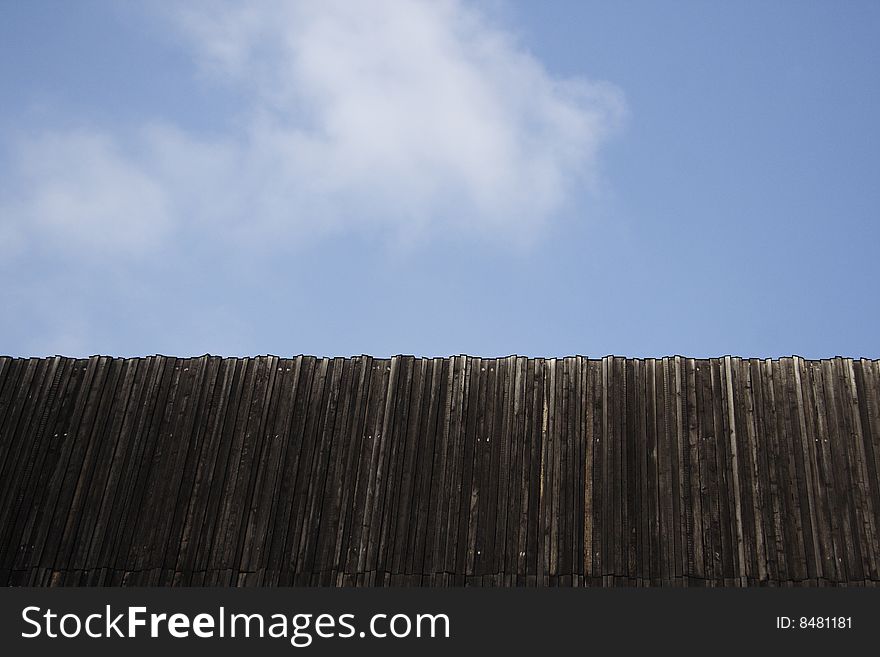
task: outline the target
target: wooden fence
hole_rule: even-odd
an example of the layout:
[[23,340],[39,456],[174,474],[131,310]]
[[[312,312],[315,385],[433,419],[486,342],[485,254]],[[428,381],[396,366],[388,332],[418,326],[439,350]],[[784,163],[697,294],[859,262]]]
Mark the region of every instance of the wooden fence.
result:
[[450,358],[177,358],[158,356],[138,359],[0,358],[0,582],[15,585],[415,585],[594,586],[625,585],[870,585],[880,580],[880,362],[868,360],[722,359]]

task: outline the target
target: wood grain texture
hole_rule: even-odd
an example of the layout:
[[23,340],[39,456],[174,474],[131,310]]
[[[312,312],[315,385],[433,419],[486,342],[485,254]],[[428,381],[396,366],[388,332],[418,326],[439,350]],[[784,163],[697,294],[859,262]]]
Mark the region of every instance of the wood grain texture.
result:
[[880,362],[864,359],[650,358],[421,358],[195,357],[0,359],[0,584],[39,586],[112,585],[329,586],[859,586],[880,584]]

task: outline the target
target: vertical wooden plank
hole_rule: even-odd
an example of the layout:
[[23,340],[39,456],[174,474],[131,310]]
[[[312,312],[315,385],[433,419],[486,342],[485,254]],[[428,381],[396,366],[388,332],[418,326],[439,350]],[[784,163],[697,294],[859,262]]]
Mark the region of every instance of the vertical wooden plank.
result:
[[75,435],[71,436],[72,448],[66,465],[63,483],[60,486],[60,493],[54,511],[51,549],[52,565],[57,583],[61,571],[69,570],[71,555],[79,522],[79,513],[83,498],[92,470],[96,439],[100,432],[101,421],[98,411],[102,404],[107,405],[115,387],[118,372],[117,368],[111,368],[111,359],[104,357],[99,357],[95,365],[95,378]]
[[830,478],[825,451],[822,447],[827,444],[827,432],[825,428],[825,419],[824,406],[817,397],[816,364],[800,360],[800,373],[807,431],[807,439],[806,443],[812,466],[812,485],[814,493],[814,508],[815,528],[818,538],[820,557],[817,568],[820,581],[837,581],[837,557],[835,552],[828,496]]
[[733,378],[731,358],[726,356],[724,362],[725,385],[729,431],[728,435],[730,451],[730,469],[733,485],[734,512],[737,549],[737,574],[742,585],[746,576],[745,563],[743,520],[739,472],[739,457],[737,441],[737,433],[733,392]]
[[576,456],[576,438],[574,420],[575,410],[575,392],[576,376],[573,365],[573,358],[567,357],[562,360],[561,399],[560,429],[562,436],[561,442],[559,479],[560,483],[560,502],[558,507],[559,539],[558,558],[559,586],[571,586],[574,573],[572,562],[572,534],[577,513],[573,503],[573,490],[576,479],[572,466]]
[[724,417],[722,371],[720,359],[711,359],[710,379],[712,406],[712,424],[713,428],[715,460],[714,464],[716,497],[718,501],[719,533],[721,542],[720,559],[720,568],[715,567],[719,585],[731,583],[735,575],[735,535],[732,530],[733,526],[727,472],[727,438]]
[[344,580],[346,584],[355,585],[363,582],[367,543],[369,538],[367,498],[370,487],[373,483],[375,468],[374,454],[377,454],[382,419],[381,415],[387,390],[390,361],[377,359],[372,361],[369,384],[365,392],[366,402],[366,413],[361,436],[361,444],[353,504],[348,554],[344,571]]
[[744,556],[743,569],[745,573],[745,585],[751,585],[760,580],[760,571],[757,563],[759,558],[757,547],[759,541],[756,529],[754,512],[756,487],[750,463],[750,425],[748,419],[748,374],[741,358],[731,357],[730,361],[733,385],[733,401],[738,461],[737,476],[740,482],[740,504],[743,527],[743,548]]
[[544,449],[543,438],[544,408],[543,404],[544,376],[543,359],[532,359],[531,364],[531,375],[529,439],[529,506],[527,540],[526,579],[527,585],[534,586],[543,584],[542,506],[542,471]]
[[561,428],[561,386],[563,375],[558,358],[552,358],[547,361],[549,366],[549,382],[547,403],[548,415],[547,439],[548,443],[548,467],[546,483],[549,490],[547,523],[549,530],[547,535],[549,558],[546,572],[547,580],[546,584],[556,586],[559,573],[559,559],[560,527],[559,523],[561,492],[560,472],[562,467],[561,458],[563,438]]
[[292,565],[295,561],[299,535],[297,529],[297,506],[302,500],[301,490],[304,485],[302,471],[310,467],[307,451],[308,428],[312,410],[309,406],[315,395],[315,389],[323,386],[316,379],[319,367],[317,359],[309,356],[301,356],[292,413],[282,437],[287,443],[279,498],[276,504],[277,510],[271,523],[275,528],[270,545],[266,582],[287,586],[293,584],[294,576]]
[[638,531],[638,520],[637,497],[639,489],[639,480],[637,466],[637,440],[638,430],[637,421],[636,382],[635,361],[623,359],[624,409],[623,422],[623,451],[625,497],[624,501],[626,549],[624,555],[624,568],[621,574],[633,579],[638,576],[637,560],[639,536]]
[[675,497],[678,503],[675,513],[678,523],[678,530],[676,534],[678,541],[677,547],[679,568],[681,579],[680,586],[690,586],[693,569],[693,544],[692,533],[693,529],[692,504],[690,497],[690,481],[691,475],[689,459],[687,424],[687,403],[686,366],[685,360],[680,356],[675,356],[671,363],[672,382],[669,389],[674,390],[673,402],[674,429],[673,464],[676,482],[675,487]]
[[582,556],[584,581],[585,585],[590,585],[594,573],[593,569],[594,519],[594,478],[595,458],[597,437],[594,429],[595,425],[595,408],[593,402],[595,379],[589,358],[584,358],[581,363],[582,389],[581,401],[582,409],[584,457],[583,468],[583,549]]
[[702,502],[701,474],[700,467],[702,460],[699,435],[699,411],[697,407],[697,367],[695,359],[691,358],[685,360],[687,451],[688,473],[691,522],[689,549],[689,558],[692,563],[689,575],[705,581],[706,575],[703,540],[704,536]]
[[848,416],[849,406],[846,399],[846,388],[841,359],[835,358],[827,364],[826,394],[829,394],[828,407],[832,412],[833,422],[828,422],[832,428],[832,456],[835,460],[837,467],[835,479],[840,492],[839,501],[846,511],[843,515],[848,562],[847,575],[850,582],[863,580],[865,576],[861,518],[859,494],[854,478],[855,463],[851,448],[852,438],[852,430]]
[[[184,571],[181,567],[181,555],[188,544],[188,535],[189,506],[198,489],[196,483],[207,434],[206,430],[211,411],[215,402],[220,359],[204,355],[196,360],[197,377],[197,400],[186,420],[183,430],[189,439],[185,448],[185,458],[175,496],[173,517],[162,563],[163,577],[173,585],[187,585],[191,578],[191,569]],[[121,436],[120,448],[124,450],[127,444]]]
[[[511,541],[508,530],[509,511],[515,504],[511,490],[514,485],[515,472],[514,442],[516,405],[515,401],[516,367],[516,360],[513,355],[499,360],[499,392],[502,396],[499,412],[496,416],[496,428],[493,438],[497,477],[497,493],[493,505],[493,521],[491,527],[494,531],[494,544],[492,548],[492,564],[490,572],[496,585],[502,585],[506,574],[507,554]],[[498,422],[500,416],[500,428]]]
[[635,537],[635,561],[630,565],[638,586],[648,585],[650,581],[650,544],[648,518],[648,459],[646,429],[645,390],[645,363],[640,359],[633,359],[632,365],[633,369],[632,383],[627,386],[633,401],[632,418],[628,423],[631,427],[632,438],[632,449],[633,477],[631,485],[633,489],[634,503],[631,523]]
[[343,369],[343,358],[327,359],[327,371],[315,428],[311,438],[313,452],[308,480],[303,490],[304,494],[300,535],[295,561],[292,560],[294,571],[294,584],[301,585],[312,584],[315,571],[315,562],[320,536],[323,503],[333,449],[334,426],[337,418]]
[[396,508],[399,502],[398,494],[401,474],[401,459],[403,452],[413,380],[413,358],[405,355],[401,360],[399,382],[393,393],[394,397],[389,407],[390,417],[387,432],[387,456],[382,462],[385,473],[383,486],[380,491],[378,500],[381,506],[379,513],[381,529],[377,535],[376,572],[376,585],[386,585],[390,584],[386,565],[390,540],[394,535],[394,523],[396,516]]
[[500,450],[502,441],[501,424],[503,420],[504,388],[506,383],[504,362],[501,358],[490,361],[490,377],[494,373],[494,382],[488,386],[485,433],[483,495],[483,504],[477,527],[478,547],[480,552],[475,561],[476,565],[475,574],[482,578],[475,581],[485,586],[490,585],[494,580],[495,562],[494,551],[498,503]]
[[405,564],[406,584],[412,586],[429,585],[426,575],[427,554],[433,537],[429,536],[430,516],[433,498],[439,493],[433,487],[444,449],[440,446],[442,430],[442,414],[445,407],[445,397],[448,390],[445,386],[448,378],[450,359],[434,358],[429,365],[424,391],[424,402],[414,448],[416,452],[414,490],[414,498],[411,510],[411,528],[403,557]]
[[451,519],[455,523],[453,560],[448,571],[454,577],[453,584],[460,586],[465,584],[469,541],[469,532],[470,518],[473,511],[472,481],[474,461],[477,447],[480,388],[484,387],[483,362],[480,358],[468,358],[465,376],[467,382],[465,391],[466,404],[461,424],[462,433],[459,438],[455,478],[456,494],[454,500],[457,515],[453,514]]
[[664,533],[668,545],[667,552],[669,585],[680,586],[684,575],[682,541],[683,532],[682,525],[679,456],[678,452],[680,421],[680,408],[676,372],[676,357],[665,357],[662,361],[662,373],[663,383],[662,401],[664,420],[663,453],[666,476],[666,529]]
[[166,358],[158,356],[146,358],[141,370],[145,383],[136,400],[132,413],[127,415],[121,431],[126,438],[120,441],[127,447],[123,453],[124,460],[120,465],[120,487],[110,511],[108,525],[116,528],[109,538],[105,551],[110,585],[119,586],[125,582],[125,573],[135,566],[130,561],[131,547],[141,508],[141,495],[155,444],[152,440],[153,423],[158,422],[160,395],[164,391],[163,384],[166,367]]
[[778,398],[781,394],[781,382],[779,378],[778,369],[770,359],[766,359],[764,367],[766,386],[765,404],[768,412],[767,424],[771,433],[770,457],[769,461],[771,494],[774,508],[774,530],[776,546],[777,572],[780,580],[785,581],[792,579],[796,568],[790,546],[794,539],[791,527],[791,513],[789,507],[787,470],[785,461],[784,438],[784,419],[778,411],[779,407]]
[[17,376],[18,366],[22,359],[6,356],[0,356],[0,445],[5,435],[3,432],[5,415],[8,403],[7,390],[15,385],[15,380]]
[[339,359],[340,380],[336,416],[333,426],[328,457],[327,474],[324,478],[322,498],[320,502],[318,536],[312,574],[318,576],[318,584],[322,586],[331,585],[335,580],[335,557],[340,526],[340,509],[342,502],[345,479],[346,458],[350,450],[351,425],[356,392],[357,370],[360,358]]
[[714,423],[711,368],[710,360],[697,360],[696,371],[696,403],[698,411],[698,430],[700,438],[700,487],[704,534],[704,567],[708,585],[714,585],[723,578],[721,559],[721,544],[719,512],[719,497],[717,484],[716,437]]
[[841,581],[849,581],[861,578],[860,555],[855,554],[853,519],[849,477],[846,472],[845,437],[841,435],[835,388],[834,361],[827,360],[822,362],[822,378],[828,435],[828,452],[832,471],[833,487],[833,513],[837,520],[838,543],[841,549]]
[[767,400],[769,385],[765,375],[764,362],[760,359],[750,359],[750,369],[756,442],[755,446],[757,457],[758,477],[762,498],[760,518],[764,545],[764,559],[768,583],[779,582],[779,574],[776,526],[774,490],[771,486],[773,460],[772,453],[772,433],[775,426],[769,422],[769,404]]
[[141,550],[145,574],[141,583],[152,586],[165,584],[164,577],[168,576],[168,582],[173,581],[173,573],[166,573],[163,568],[167,543],[175,513],[169,513],[169,499],[172,506],[176,499],[176,487],[179,483],[187,454],[191,433],[188,426],[188,420],[194,412],[201,393],[201,372],[195,359],[180,359],[175,364],[176,389],[170,395],[166,407],[167,415],[157,451],[162,450],[161,469],[157,470],[153,479],[156,484],[150,497],[164,500],[165,504],[152,506],[153,517],[146,520],[150,527]]
[[307,357],[313,364],[313,373],[303,400],[302,414],[292,430],[297,434],[298,453],[296,457],[295,482],[292,492],[290,515],[290,525],[282,553],[280,580],[281,585],[307,585],[309,578],[304,569],[306,545],[310,538],[311,522],[309,515],[314,494],[312,487],[318,476],[315,471],[319,467],[321,438],[332,395],[333,364],[329,358],[314,359]]
[[421,452],[428,432],[427,424],[431,409],[431,386],[433,378],[434,360],[427,358],[419,358],[415,360],[409,404],[408,421],[405,433],[402,457],[402,466],[394,526],[394,543],[389,547],[391,562],[392,585],[407,585],[410,581],[411,570],[408,566],[411,560],[414,537],[418,530],[418,520],[415,516],[414,510],[419,504],[420,467],[423,463]]
[[17,550],[12,568],[23,574],[28,571],[27,582],[22,577],[21,584],[42,585],[47,572],[39,567],[40,557],[54,510],[48,502],[57,492],[48,485],[64,453],[64,444],[70,429],[71,418],[75,412],[86,370],[86,360],[64,359],[63,389],[59,390],[57,408],[50,411],[46,419],[45,432],[47,440],[41,447],[39,458],[35,461],[30,489],[20,503],[19,517],[22,522]]
[[190,378],[187,360],[174,358],[168,363],[169,381],[163,404],[158,414],[160,419],[156,432],[155,448],[152,453],[149,474],[145,484],[144,505],[138,529],[136,546],[132,556],[134,573],[130,578],[131,585],[158,585],[159,568],[154,560],[154,550],[158,537],[164,530],[167,520],[167,508],[159,501],[164,499],[175,468],[176,445],[178,441],[177,428],[181,414],[188,407]]
[[504,509],[506,517],[506,544],[503,564],[504,584],[509,586],[524,585],[524,580],[517,581],[524,573],[524,553],[525,549],[523,541],[525,527],[527,523],[527,480],[524,476],[526,459],[526,447],[525,416],[527,362],[525,358],[513,357],[512,370],[510,378],[512,383],[512,415],[510,419],[510,474],[508,486],[509,505]]
[[571,550],[573,586],[584,586],[585,570],[585,496],[587,469],[586,437],[587,433],[585,425],[589,414],[584,402],[585,394],[585,365],[583,357],[577,355],[572,361],[572,408],[570,415],[573,437],[573,443],[571,459],[572,483],[572,540]]
[[343,493],[341,506],[339,511],[340,523],[337,529],[337,537],[332,571],[337,587],[350,582],[345,579],[351,576],[352,571],[348,567],[349,560],[354,550],[355,544],[352,540],[362,522],[361,517],[356,516],[357,496],[362,473],[360,469],[362,447],[364,442],[372,379],[377,369],[370,356],[362,356],[359,361],[359,365],[353,411],[354,415],[350,430],[345,465],[345,473],[341,484]]
[[468,520],[461,526],[462,538],[466,537],[466,549],[459,549],[460,556],[457,565],[456,573],[459,578],[457,584],[472,584],[472,580],[460,578],[469,578],[475,576],[475,560],[480,549],[477,545],[477,527],[479,518],[481,501],[485,501],[483,488],[486,475],[488,457],[485,453],[487,449],[487,416],[489,412],[487,407],[491,398],[495,378],[491,360],[487,359],[475,363],[474,374],[478,376],[479,386],[473,391],[475,403],[473,416],[473,425],[469,420],[468,429],[473,446],[465,452],[465,471],[469,474],[464,478],[469,485],[463,486],[462,516]]
[[242,583],[248,579],[255,581],[255,568],[248,567],[243,580],[241,573],[244,558],[243,554],[252,517],[257,514],[257,484],[265,454],[269,453],[268,442],[268,424],[270,420],[271,405],[275,397],[275,391],[279,378],[279,358],[271,355],[259,358],[259,367],[245,427],[245,437],[240,459],[238,479],[234,491],[237,501],[232,510],[230,526],[227,532],[227,547],[223,557],[225,567],[232,571],[233,582],[241,579]]
[[552,509],[551,489],[552,465],[552,453],[551,444],[552,438],[550,421],[551,417],[550,398],[554,380],[554,372],[551,362],[543,360],[539,363],[542,371],[540,406],[541,410],[540,440],[539,501],[538,567],[536,573],[536,582],[538,586],[549,586],[551,517]]
[[824,362],[814,363],[812,375],[812,390],[816,405],[817,428],[821,437],[817,445],[817,454],[820,461],[820,467],[822,487],[826,501],[826,514],[832,547],[832,558],[833,570],[826,564],[825,577],[836,583],[846,580],[846,553],[836,487],[834,462],[831,455],[831,430],[829,426],[830,417],[828,411],[824,383]]
[[741,361],[739,371],[741,376],[744,413],[744,430],[741,435],[745,437],[747,464],[749,479],[749,498],[751,502],[751,513],[752,533],[755,537],[754,556],[756,571],[754,575],[760,583],[768,580],[767,558],[765,546],[763,511],[767,503],[766,493],[759,466],[758,441],[763,437],[758,427],[755,406],[755,392],[752,378],[756,363],[752,361]]
[[626,399],[625,376],[625,366],[618,357],[611,357],[609,361],[609,437],[608,445],[611,450],[611,493],[610,498],[613,530],[609,538],[610,542],[611,559],[609,565],[612,569],[610,574],[616,577],[624,576],[628,538],[626,534],[626,507],[625,436],[625,409]]
[[377,392],[381,397],[378,402],[372,436],[365,503],[363,518],[364,525],[361,537],[361,554],[358,560],[358,585],[370,585],[374,583],[376,562],[381,526],[381,501],[379,497],[385,481],[388,435],[391,430],[391,406],[395,400],[395,391],[399,382],[400,357],[395,355],[385,367],[382,386]]
[[615,531],[613,506],[614,486],[620,480],[615,477],[613,465],[613,415],[611,407],[613,377],[610,357],[603,357],[601,364],[601,383],[600,390],[601,420],[601,436],[602,454],[601,463],[602,483],[601,502],[602,500],[601,521],[602,530],[600,534],[601,550],[599,572],[603,579],[603,586],[609,576],[613,576],[615,570],[613,546],[612,539]]
[[[862,435],[862,439],[871,499],[871,520],[873,524],[875,540],[880,540],[880,471],[880,414],[880,401],[877,394],[878,390],[876,372],[877,363],[863,358],[858,361],[854,370]],[[873,553],[876,560],[880,552],[880,545],[874,544]],[[872,579],[880,579],[880,573],[876,574],[872,573]]]
[[789,512],[786,517],[790,520],[791,538],[788,544],[792,557],[792,578],[799,582],[807,578],[806,564],[809,559],[805,537],[804,517],[802,513],[802,500],[807,497],[803,485],[797,457],[798,431],[796,403],[790,357],[778,361],[780,403],[779,416],[783,419],[784,427],[780,435],[781,442],[785,457],[783,461],[787,479],[786,490]]
[[248,358],[237,358],[233,365],[226,402],[216,422],[212,438],[216,445],[216,451],[212,464],[212,473],[206,494],[205,511],[196,550],[197,554],[193,570],[202,573],[205,585],[220,585],[222,578],[222,554],[217,550],[227,529],[223,516],[228,503],[228,495],[230,463],[235,461],[236,448],[235,431],[245,411],[248,395],[253,385],[254,365]]
[[139,363],[136,359],[128,359],[118,363],[120,370],[119,383],[107,409],[108,420],[97,445],[94,474],[85,494],[85,500],[82,506],[79,535],[75,542],[72,557],[75,568],[92,569],[109,569],[109,562],[100,560],[102,547],[112,536],[113,527],[109,525],[109,511],[115,498],[117,481],[111,477],[113,466],[117,459],[117,452],[121,439],[120,432],[135,389],[134,385]]
[[656,359],[649,357],[646,361],[646,374],[645,378],[646,436],[648,500],[648,531],[650,536],[649,557],[650,568],[647,575],[650,579],[652,585],[660,585],[664,569],[662,554],[663,548],[661,529],[662,502],[660,495],[660,474],[658,448],[658,439],[659,433],[657,396],[658,398],[657,379],[658,375]]
[[804,479],[804,487],[806,494],[806,505],[802,505],[804,516],[805,540],[808,546],[807,577],[814,579],[821,577],[823,560],[820,544],[815,495],[816,487],[815,460],[813,456],[814,436],[811,422],[809,422],[804,393],[804,384],[802,378],[805,371],[802,358],[792,357],[792,368],[794,387],[794,398],[797,409],[797,419],[800,439],[795,448],[798,452]]
[[517,585],[534,585],[528,580],[536,573],[536,549],[533,529],[536,525],[536,508],[535,481],[533,474],[535,467],[536,456],[539,452],[537,448],[537,435],[535,429],[535,390],[536,367],[534,359],[526,359],[524,365],[522,432],[522,459],[520,489],[521,496],[518,534]]
[[431,476],[429,505],[426,521],[424,562],[422,568],[424,584],[438,586],[445,567],[445,544],[450,528],[448,524],[448,511],[451,495],[452,465],[454,460],[451,453],[453,440],[450,429],[453,408],[457,401],[457,391],[459,387],[459,375],[461,371],[461,359],[454,356],[444,360],[437,423],[437,437],[435,447],[436,454]]
[[497,377],[496,372],[497,360],[488,358],[481,365],[481,384],[478,404],[479,410],[475,440],[471,493],[470,514],[468,526],[468,546],[466,572],[468,586],[476,582],[470,578],[485,574],[484,563],[486,550],[485,533],[490,504],[495,502],[491,498],[491,435],[493,430]]
[[274,527],[270,520],[277,512],[280,485],[279,481],[283,467],[287,444],[286,429],[289,423],[298,377],[298,359],[281,359],[273,358],[269,365],[276,372],[271,394],[266,395],[265,420],[261,435],[263,447],[258,460],[253,491],[249,499],[250,506],[244,529],[244,536],[237,571],[248,573],[247,583],[257,585],[265,581],[272,535]]
[[[165,443],[164,468],[157,472],[158,483],[156,496],[163,500],[176,502],[178,488],[185,464],[191,433],[189,423],[198,403],[201,392],[201,379],[202,371],[197,360],[193,359],[179,360],[176,366],[180,382],[173,399],[168,404],[171,415],[164,433]],[[150,574],[147,585],[162,585],[163,569],[167,544],[174,518],[174,513],[169,514],[167,508],[156,507],[155,517],[150,522],[152,529],[147,540],[148,549],[144,551],[144,559]]]
[[666,364],[663,358],[653,362],[654,378],[653,393],[655,412],[656,440],[655,444],[657,471],[659,546],[658,554],[659,568],[659,577],[661,585],[670,585],[675,571],[670,569],[673,559],[671,539],[672,535],[672,492],[670,484],[667,426],[666,399],[666,390],[667,382],[665,374]]
[[859,521],[859,531],[860,549],[865,577],[877,577],[877,564],[875,553],[877,544],[876,533],[873,520],[874,516],[864,444],[864,431],[862,424],[855,378],[854,366],[851,358],[839,359],[841,396],[845,403],[843,408],[848,434],[848,443],[854,488],[853,493],[856,500],[856,510]]
[[[211,398],[203,425],[204,438],[198,456],[191,493],[186,505],[175,570],[181,573],[181,584],[190,584],[195,572],[203,572],[205,564],[199,548],[206,543],[202,531],[205,526],[216,462],[221,449],[221,438],[224,419],[228,410],[229,401],[238,364],[235,359],[211,358],[210,364],[214,372],[213,379],[214,393]],[[134,458],[140,453],[136,447],[131,453]],[[135,462],[134,469],[139,466]]]
[[250,442],[247,429],[255,399],[260,395],[254,391],[262,386],[266,375],[264,363],[255,358],[248,358],[241,361],[242,373],[238,380],[240,385],[224,424],[221,460],[217,463],[219,480],[213,488],[210,523],[212,541],[207,545],[206,567],[212,574],[211,585],[227,586],[231,584],[233,556],[230,551],[234,549],[242,503],[239,498],[242,478],[247,477],[241,467],[242,461],[249,462]]
[[398,388],[391,439],[391,452],[382,519],[382,530],[377,565],[377,581],[381,575],[385,584],[401,584],[391,579],[395,572],[393,568],[398,519],[402,514],[405,519],[409,514],[409,495],[403,492],[405,487],[411,486],[412,465],[407,463],[407,437],[411,423],[418,422],[421,400],[421,386],[424,379],[423,361],[407,356],[402,359],[402,368],[401,384]]

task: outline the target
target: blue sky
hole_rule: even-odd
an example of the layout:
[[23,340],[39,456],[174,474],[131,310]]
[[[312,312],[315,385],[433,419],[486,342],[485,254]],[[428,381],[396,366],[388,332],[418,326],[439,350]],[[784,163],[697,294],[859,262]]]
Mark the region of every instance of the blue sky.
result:
[[880,357],[877,253],[880,242],[880,4],[873,2],[413,2],[118,3],[93,1],[0,3],[0,352],[15,355],[261,354],[582,355]]

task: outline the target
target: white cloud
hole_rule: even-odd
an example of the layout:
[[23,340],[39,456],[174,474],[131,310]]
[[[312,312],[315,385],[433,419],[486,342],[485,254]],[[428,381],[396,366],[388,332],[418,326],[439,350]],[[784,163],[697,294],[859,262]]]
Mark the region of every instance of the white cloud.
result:
[[389,0],[323,2],[191,3],[169,17],[208,74],[242,95],[248,107],[234,134],[210,138],[189,134],[166,121],[145,126],[135,135],[87,133],[49,135],[23,144],[20,170],[22,195],[0,203],[5,219],[25,236],[49,236],[62,242],[134,249],[153,246],[176,231],[210,232],[233,244],[295,244],[327,231],[378,230],[407,239],[437,232],[460,231],[512,241],[529,241],[577,189],[595,183],[598,149],[625,112],[621,93],[609,84],[554,77],[509,34],[493,26],[488,18],[460,2]]
[[68,250],[113,248],[120,249],[127,255],[157,246],[170,229],[169,202],[166,190],[134,161],[122,153],[109,137],[86,132],[45,135],[22,144],[18,165],[19,195],[0,206],[4,218],[0,230],[19,246],[31,239]]

